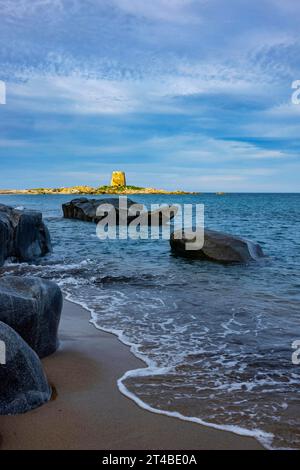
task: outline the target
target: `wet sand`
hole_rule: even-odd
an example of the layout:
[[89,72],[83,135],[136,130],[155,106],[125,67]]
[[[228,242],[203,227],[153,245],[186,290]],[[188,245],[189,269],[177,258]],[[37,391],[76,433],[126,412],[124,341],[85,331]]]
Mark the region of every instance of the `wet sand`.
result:
[[60,329],[61,344],[59,350],[53,355],[43,360],[43,364],[50,383],[54,388],[53,400],[47,404],[23,415],[0,417],[0,449],[34,449],[49,450],[60,449],[129,450],[144,449],[148,450],[221,449],[263,449],[255,439],[241,436],[173,418],[145,411],[120,393],[117,387],[117,380],[128,370],[142,367],[143,363],[132,355],[128,347],[120,343],[115,336],[98,330],[88,322],[90,313],[73,303],[65,301]]

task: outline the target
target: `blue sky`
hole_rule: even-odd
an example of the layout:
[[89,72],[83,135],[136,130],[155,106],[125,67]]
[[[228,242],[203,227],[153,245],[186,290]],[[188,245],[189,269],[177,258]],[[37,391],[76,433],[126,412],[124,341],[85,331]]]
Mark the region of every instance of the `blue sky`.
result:
[[0,79],[7,83],[7,104],[0,106],[0,188],[13,188],[90,184],[96,186],[108,183],[111,170],[126,170],[128,182],[132,184],[173,189],[208,191],[299,191],[300,106],[291,102],[292,82],[300,78],[300,36],[299,32],[300,2],[295,0],[189,0],[133,0],[0,0]]

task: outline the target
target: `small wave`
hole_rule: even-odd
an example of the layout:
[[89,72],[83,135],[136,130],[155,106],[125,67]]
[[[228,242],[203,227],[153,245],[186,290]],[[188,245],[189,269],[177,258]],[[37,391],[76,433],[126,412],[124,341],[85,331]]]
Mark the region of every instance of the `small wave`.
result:
[[145,363],[146,367],[127,371],[122,377],[118,379],[117,383],[120,393],[135,402],[141,408],[156,414],[164,415],[182,420],[199,424],[208,427],[222,431],[227,431],[242,436],[255,438],[259,442],[267,449],[271,450],[275,449],[272,444],[275,435],[257,428],[251,429],[247,429],[236,425],[218,424],[205,421],[198,417],[186,416],[176,411],[171,411],[154,408],[141,399],[127,388],[124,382],[130,378],[153,376],[162,376],[170,371],[170,367],[157,367],[156,363],[140,352],[139,345],[131,342],[124,334],[122,330],[111,328],[107,328],[98,324],[98,314],[83,301],[74,298],[70,292],[65,291],[64,293],[67,300],[79,305],[91,314],[90,322],[99,330],[115,335],[122,343],[129,347],[134,356],[141,360]]
[[97,285],[121,284],[132,284],[136,286],[139,285],[143,285],[145,288],[145,284],[149,281],[157,281],[158,278],[159,280],[159,276],[155,276],[150,274],[143,274],[139,276],[130,276],[120,275],[122,276],[107,275],[100,277],[96,278],[93,282]]
[[45,271],[50,270],[57,273],[64,272],[68,272],[89,266],[91,264],[91,260],[87,259],[77,263],[66,263],[62,261],[59,262],[53,261],[48,264],[37,264],[25,262],[20,263],[9,260],[6,261],[2,269],[12,271],[19,271],[17,272],[23,271],[27,273],[34,270],[39,271]]

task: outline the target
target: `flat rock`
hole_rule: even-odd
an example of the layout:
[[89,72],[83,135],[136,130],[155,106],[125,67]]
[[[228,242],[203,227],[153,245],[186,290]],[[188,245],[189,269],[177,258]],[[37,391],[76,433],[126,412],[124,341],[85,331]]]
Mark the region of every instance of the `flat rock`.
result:
[[3,276],[0,280],[0,321],[4,322],[14,329],[30,346],[41,358],[55,352],[58,346],[58,339],[57,335],[63,301],[61,290],[54,282],[35,277]]
[[40,360],[37,355],[23,339],[9,326],[4,323],[0,322],[0,349],[1,353],[0,376],[0,415],[4,415],[24,413],[37,407],[49,401],[51,397],[51,389],[48,383],[41,364]]
[[205,229],[204,234],[204,244],[202,248],[194,250],[186,250],[186,242],[191,241],[193,238],[191,228],[174,232],[171,236],[170,243],[172,251],[178,255],[196,259],[209,260],[222,263],[246,263],[255,260],[264,256],[262,249],[259,244],[257,244],[249,240],[236,236],[216,231]]

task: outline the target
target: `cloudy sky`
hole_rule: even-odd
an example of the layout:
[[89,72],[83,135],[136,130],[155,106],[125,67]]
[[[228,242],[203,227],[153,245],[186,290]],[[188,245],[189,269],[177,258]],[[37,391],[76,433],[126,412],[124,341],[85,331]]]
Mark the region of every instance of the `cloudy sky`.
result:
[[0,80],[5,81],[7,89],[6,105],[0,105],[0,188],[15,188],[85,184],[97,185],[107,184],[112,169],[126,170],[128,182],[137,185],[205,191],[299,191],[300,106],[292,103],[292,82],[300,78],[300,35],[299,31],[300,3],[296,0],[0,0]]

